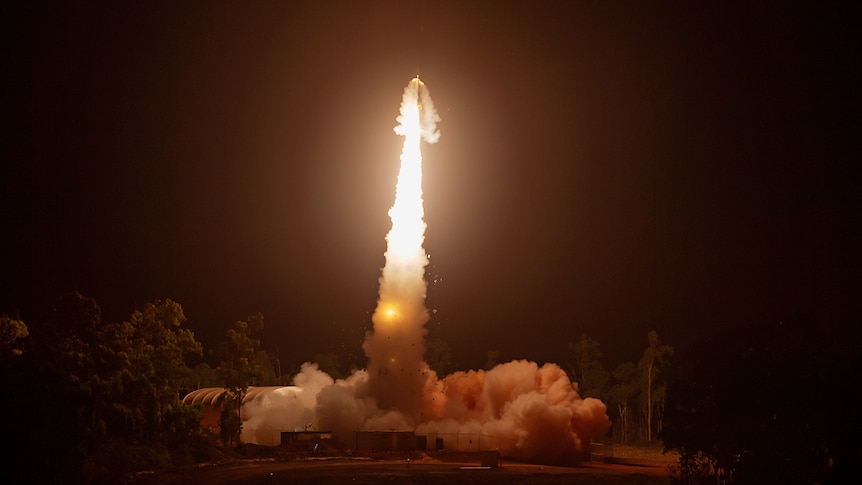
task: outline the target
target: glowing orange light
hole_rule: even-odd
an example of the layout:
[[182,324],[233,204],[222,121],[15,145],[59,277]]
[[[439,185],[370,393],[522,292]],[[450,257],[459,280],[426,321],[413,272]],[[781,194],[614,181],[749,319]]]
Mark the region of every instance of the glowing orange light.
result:
[[404,91],[395,133],[405,137],[400,158],[401,164],[396,186],[394,203],[388,213],[393,224],[387,236],[386,264],[383,269],[378,304],[373,317],[375,329],[393,331],[422,326],[428,318],[424,303],[426,284],[424,280],[424,269],[429,262],[423,246],[425,229],[422,189],[422,157],[420,147],[422,139],[433,144],[440,137],[435,124],[439,120],[424,83],[417,77],[409,81]]

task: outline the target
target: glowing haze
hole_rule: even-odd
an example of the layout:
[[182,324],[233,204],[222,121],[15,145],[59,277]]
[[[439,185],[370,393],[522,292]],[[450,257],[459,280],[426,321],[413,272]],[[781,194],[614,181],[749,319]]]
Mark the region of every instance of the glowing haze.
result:
[[605,404],[593,398],[581,399],[576,386],[559,366],[522,360],[501,364],[489,370],[457,372],[440,379],[424,360],[426,327],[430,315],[425,307],[426,285],[424,274],[428,259],[423,246],[426,225],[423,206],[421,142],[436,143],[441,136],[435,124],[440,121],[425,84],[416,77],[405,87],[395,133],[405,136],[394,204],[389,213],[393,225],[386,238],[387,244],[377,306],[372,318],[374,330],[367,333],[363,347],[368,359],[368,369],[356,371],[348,378],[336,381],[318,369],[316,364],[306,363],[294,379],[295,391],[269,393],[266,398],[245,405],[244,436],[247,440],[263,429],[316,429],[330,431],[349,444],[355,430],[409,430],[434,438],[443,438],[446,449],[469,450],[498,449],[504,456],[544,463],[568,463],[584,457],[590,441],[605,434],[610,427]]

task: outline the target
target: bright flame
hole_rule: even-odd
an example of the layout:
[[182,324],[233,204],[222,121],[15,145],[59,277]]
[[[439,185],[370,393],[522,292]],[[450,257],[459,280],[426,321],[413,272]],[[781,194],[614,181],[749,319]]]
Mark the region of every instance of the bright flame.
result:
[[422,189],[422,167],[421,140],[434,144],[440,136],[435,124],[439,120],[425,84],[417,77],[410,81],[404,91],[395,133],[405,137],[400,159],[401,165],[396,188],[395,201],[389,213],[393,225],[387,236],[386,261],[381,275],[378,305],[372,318],[375,330],[366,336],[364,348],[369,360],[370,385],[383,408],[418,409],[427,377],[427,365],[423,360],[425,327],[430,315],[425,307],[426,285],[424,274],[429,259],[423,247],[425,228]]
[[396,261],[409,260],[414,264],[420,264],[423,268],[427,263],[427,257],[422,246],[426,225],[424,221],[424,210],[422,196],[422,159],[420,145],[422,131],[420,112],[420,91],[425,86],[417,77],[411,81],[405,91],[401,108],[401,114],[398,118],[400,124],[393,129],[396,133],[405,137],[401,158],[401,167],[398,178],[395,202],[389,213],[392,223],[392,227],[387,237],[388,244],[387,263],[390,258]]
[[270,393],[270,399],[244,404],[243,413],[249,424],[243,429],[280,433],[286,429],[327,429],[344,442],[352,441],[355,430],[412,430],[428,439],[444,438],[447,450],[474,451],[497,449],[503,456],[543,463],[564,464],[589,456],[589,443],[607,432],[610,427],[606,405],[595,398],[580,399],[576,386],[560,366],[519,360],[501,364],[489,370],[458,371],[441,379],[423,360],[428,311],[425,307],[426,284],[423,274],[429,259],[423,248],[425,226],[421,184],[422,174],[421,139],[433,144],[440,137],[435,124],[439,120],[425,85],[416,77],[405,87],[396,133],[405,137],[394,205],[389,212],[392,222],[380,285],[378,305],[373,316],[374,330],[367,333],[363,346],[369,366],[337,381],[319,370],[318,364],[305,363],[293,382],[303,392]]

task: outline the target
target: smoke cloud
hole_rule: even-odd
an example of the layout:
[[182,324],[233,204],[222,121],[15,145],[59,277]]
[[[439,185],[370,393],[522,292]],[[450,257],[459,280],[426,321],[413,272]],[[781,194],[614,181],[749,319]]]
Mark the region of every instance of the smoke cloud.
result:
[[541,463],[567,463],[586,456],[590,440],[601,437],[610,427],[605,404],[593,398],[581,399],[576,387],[559,366],[522,360],[501,364],[489,370],[459,371],[440,379],[424,360],[426,328],[430,316],[425,306],[426,286],[424,275],[428,259],[423,247],[425,227],[421,185],[421,139],[433,144],[439,140],[438,117],[426,85],[416,77],[405,87],[395,132],[405,137],[395,201],[389,213],[392,220],[382,272],[377,307],[372,317],[373,329],[366,334],[363,347],[368,359],[367,369],[357,371],[345,379],[333,380],[314,364],[306,363],[292,381],[295,387],[273,393],[244,406],[247,429],[311,429],[329,431],[346,443],[351,443],[354,430],[414,430],[418,434],[441,439],[448,450],[499,450],[505,456]]

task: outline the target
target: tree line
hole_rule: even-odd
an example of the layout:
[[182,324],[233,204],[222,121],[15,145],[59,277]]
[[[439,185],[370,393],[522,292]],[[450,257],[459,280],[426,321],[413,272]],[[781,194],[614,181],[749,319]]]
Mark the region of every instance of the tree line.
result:
[[689,347],[674,360],[674,369],[668,383],[664,415],[665,424],[660,435],[666,449],[678,451],[680,457],[676,475],[679,483],[834,484],[858,482],[857,466],[862,455],[860,444],[862,396],[855,387],[862,364],[859,338],[843,331],[831,333],[828,328],[811,315],[795,315],[786,320],[743,325],[723,331]]
[[[233,324],[217,352],[221,363],[214,369],[200,362],[194,369],[188,366],[202,357],[203,348],[186,325],[186,317],[180,304],[169,299],[150,302],[122,322],[104,322],[97,302],[76,292],[60,297],[45,316],[27,324],[15,316],[0,315],[0,386],[11,409],[3,421],[6,446],[3,474],[12,483],[121,483],[132,471],[163,468],[213,459],[219,453],[217,444],[237,444],[241,426],[237,410],[249,386],[264,374],[257,336],[264,326],[260,313]],[[225,387],[221,435],[215,436],[200,427],[201,407],[181,404],[183,395],[205,384]]]
[[860,444],[862,398],[854,384],[861,365],[859,341],[848,335],[832,334],[812,315],[796,315],[786,320],[748,324],[720,331],[678,351],[661,341],[656,331],[649,331],[640,361],[620,364],[611,373],[604,368],[599,343],[584,335],[569,344],[570,372],[582,396],[600,398],[606,403],[612,423],[612,441],[619,443],[659,441],[665,450],[679,453],[679,463],[672,471],[672,483],[757,484],[852,483],[862,451]]
[[[8,411],[2,422],[5,446],[3,476],[11,482],[122,483],[133,472],[212,460],[239,443],[241,428],[240,404],[251,385],[285,384],[291,372],[282,373],[278,356],[261,350],[259,337],[265,323],[261,313],[233,323],[211,354],[219,363],[213,367],[203,359],[203,345],[196,340],[180,304],[169,299],[150,302],[121,322],[104,321],[96,301],[75,292],[59,298],[45,315],[27,322],[14,315],[0,315],[0,384]],[[859,438],[862,403],[854,384],[860,364],[860,347],[825,332],[814,318],[795,318],[786,321],[737,327],[678,350],[661,340],[654,330],[646,335],[644,350],[638,362],[626,362],[609,371],[604,367],[599,343],[584,334],[569,344],[568,370],[581,396],[598,398],[605,402],[613,424],[609,441],[620,443],[658,442],[681,456],[673,478],[678,483],[848,483],[861,452]],[[223,387],[219,435],[200,427],[201,408],[182,404],[182,396],[200,387]],[[432,338],[425,359],[441,370],[452,363],[446,343]],[[319,367],[336,378],[344,376],[338,354],[317,354]],[[486,368],[495,366],[499,352],[489,351]]]
[[608,407],[608,415],[613,424],[611,440],[618,443],[637,443],[654,441],[664,422],[664,408],[666,400],[667,381],[665,373],[670,364],[675,349],[670,345],[662,342],[654,329],[646,335],[647,346],[638,362],[625,362],[620,364],[610,373],[601,362],[603,355],[598,342],[583,333],[577,341],[569,342],[568,349],[571,360],[567,362],[569,371],[581,397],[591,397],[601,399]]

